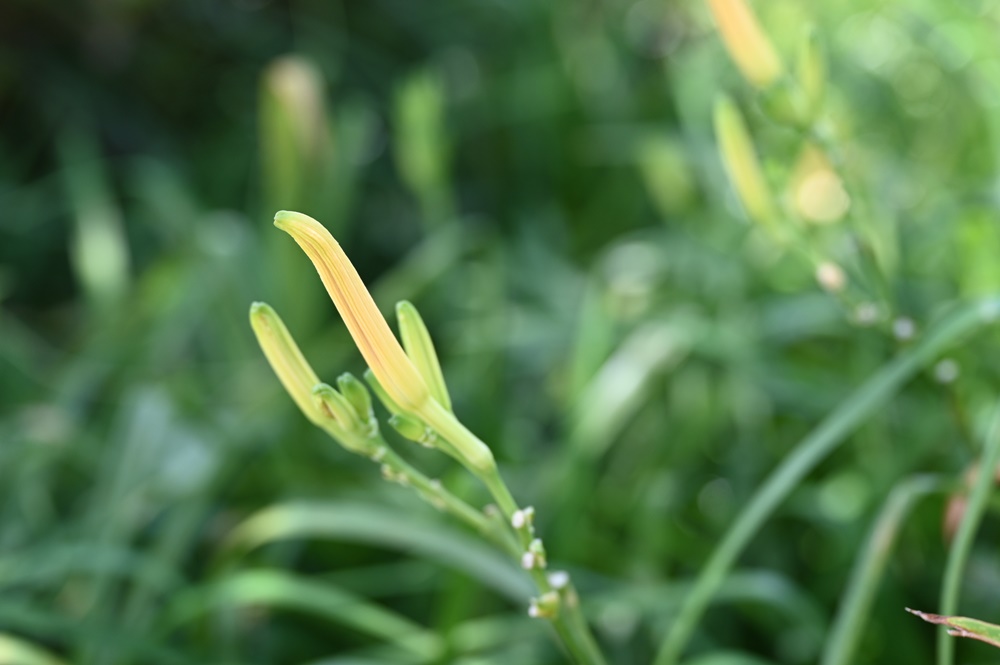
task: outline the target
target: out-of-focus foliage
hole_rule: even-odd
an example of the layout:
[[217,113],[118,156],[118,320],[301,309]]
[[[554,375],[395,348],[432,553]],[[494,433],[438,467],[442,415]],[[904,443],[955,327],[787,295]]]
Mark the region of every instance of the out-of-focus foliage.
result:
[[[402,298],[416,302],[435,340],[456,412],[493,449],[518,499],[535,507],[551,565],[572,571],[607,658],[618,665],[650,663],[703,565],[765,478],[823,418],[899,354],[915,348],[960,301],[999,294],[1000,10],[987,0],[758,1],[752,4],[783,68],[823,110],[809,130],[782,121],[782,100],[745,82],[722,44],[706,2],[647,0],[401,1],[8,0],[0,5],[0,503],[0,663],[100,665],[195,663],[563,663],[542,625],[526,616],[527,587],[518,569],[471,534],[334,445],[303,418],[267,366],[246,319],[251,300],[274,302],[322,380],[365,369],[309,264],[270,220],[278,208],[300,209],[330,226],[387,313]],[[936,610],[950,542],[942,527],[946,505],[962,510],[961,478],[980,456],[1000,377],[1000,336],[988,330],[963,337],[926,363],[781,502],[726,575],[685,650],[692,664],[813,663],[838,650],[838,608],[865,606],[851,663],[930,663],[934,634],[901,608]],[[776,238],[750,221],[724,166],[714,120],[720,92],[728,96],[724,122],[742,128],[788,234]],[[996,622],[1000,585],[996,501],[991,502],[966,563],[959,614]],[[395,437],[410,461],[478,507],[487,499],[453,464]],[[970,660],[992,657],[985,646],[967,640],[955,647]]]

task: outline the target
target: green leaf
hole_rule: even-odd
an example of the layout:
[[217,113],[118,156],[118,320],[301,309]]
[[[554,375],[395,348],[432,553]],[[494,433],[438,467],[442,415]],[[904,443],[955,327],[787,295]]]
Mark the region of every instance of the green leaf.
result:
[[948,634],[957,637],[965,637],[981,641],[996,647],[1000,648],[1000,626],[975,619],[964,617],[932,614],[906,608],[907,611],[930,623],[946,626],[948,630]]

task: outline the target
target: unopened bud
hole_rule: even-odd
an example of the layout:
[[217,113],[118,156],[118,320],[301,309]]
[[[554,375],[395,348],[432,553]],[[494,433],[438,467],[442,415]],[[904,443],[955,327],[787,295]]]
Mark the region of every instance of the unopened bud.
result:
[[723,42],[730,56],[748,82],[761,90],[774,84],[783,75],[783,66],[770,40],[759,24],[757,19],[745,0],[709,0],[709,5]]
[[452,406],[434,345],[428,330],[415,306],[407,301],[400,301],[396,306],[397,316],[402,343],[405,351],[425,381],[432,396],[445,408],[450,411]]
[[320,381],[304,357],[285,325],[275,311],[268,304],[257,302],[250,307],[250,323],[258,341],[271,367],[288,393],[306,417],[316,425],[321,425],[325,417],[312,397],[312,390]]
[[436,439],[436,434],[422,422],[415,418],[402,414],[394,414],[389,419],[389,424],[401,435],[409,440],[419,443],[426,447],[433,447]]
[[312,393],[322,411],[330,418],[336,421],[337,425],[347,431],[358,431],[362,429],[362,424],[353,406],[347,399],[328,384],[320,383],[313,388]]
[[373,420],[372,401],[371,396],[368,390],[360,380],[350,373],[345,373],[338,377],[337,382],[338,387],[341,393],[353,407],[359,417],[362,421]]
[[728,98],[724,96],[718,99],[715,106],[714,123],[722,160],[728,175],[749,218],[763,225],[769,233],[776,237],[780,236],[777,226],[777,215],[771,192],[762,171],[743,117],[734,103]]
[[534,508],[530,506],[526,507],[527,508],[516,510],[511,517],[511,525],[514,529],[519,530],[526,528],[530,530],[533,528]]
[[847,280],[845,273],[836,263],[825,261],[817,266],[815,275],[817,281],[824,290],[830,293],[839,293],[845,288]]

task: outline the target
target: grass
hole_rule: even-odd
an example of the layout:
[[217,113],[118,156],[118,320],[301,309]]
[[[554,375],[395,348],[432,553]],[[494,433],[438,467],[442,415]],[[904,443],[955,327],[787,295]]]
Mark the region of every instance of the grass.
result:
[[[803,128],[780,116],[780,100],[744,80],[719,39],[706,3],[439,2],[418,8],[399,2],[115,3],[71,8],[42,0],[0,8],[0,199],[7,214],[0,216],[0,663],[123,664],[566,663],[546,625],[526,616],[531,586],[517,567],[469,528],[418,501],[309,425],[273,378],[246,322],[246,307],[261,298],[277,306],[322,380],[365,373],[363,363],[307,263],[270,224],[277,209],[301,209],[332,227],[387,316],[401,299],[417,305],[433,337],[457,415],[492,449],[519,505],[535,505],[550,565],[571,572],[607,662],[702,665],[933,662],[936,633],[903,607],[1000,622],[996,511],[986,463],[975,488],[962,479],[990,453],[1000,363],[993,307],[1000,292],[1000,228],[996,223],[997,11],[985,3],[752,2],[789,77],[806,53],[823,63],[822,112]],[[745,133],[784,237],[770,236],[748,217],[724,163],[714,120],[720,92]],[[477,509],[491,498],[453,463],[382,428],[401,457]],[[944,541],[940,527],[948,502],[969,493],[969,508],[955,540]],[[964,663],[995,657],[988,644],[942,641]],[[820,261],[838,265],[845,287],[826,292],[816,281]],[[819,206],[809,191],[848,195],[849,207]]]

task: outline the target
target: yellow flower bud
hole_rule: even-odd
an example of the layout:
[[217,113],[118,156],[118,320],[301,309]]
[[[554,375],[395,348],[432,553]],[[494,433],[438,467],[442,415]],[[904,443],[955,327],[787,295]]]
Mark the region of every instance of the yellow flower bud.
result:
[[257,302],[250,307],[250,323],[259,343],[270,365],[286,390],[306,417],[316,425],[323,426],[324,416],[312,397],[312,390],[320,381],[302,353],[277,313],[268,304]]
[[730,56],[748,82],[761,90],[774,84],[783,75],[783,67],[768,37],[759,24],[756,17],[745,0],[707,0],[724,44]]
[[775,236],[780,236],[777,227],[777,214],[770,190],[763,174],[748,131],[742,116],[734,103],[726,97],[720,97],[715,105],[714,123],[723,163],[747,214],[751,219],[762,224]]
[[275,226],[289,234],[306,253],[316,268],[322,281],[365,360],[383,388],[403,410],[417,412],[431,399],[426,383],[393,334],[357,272],[340,246],[326,228],[313,218],[297,212],[279,211],[275,217]]

